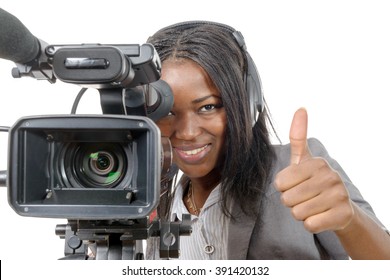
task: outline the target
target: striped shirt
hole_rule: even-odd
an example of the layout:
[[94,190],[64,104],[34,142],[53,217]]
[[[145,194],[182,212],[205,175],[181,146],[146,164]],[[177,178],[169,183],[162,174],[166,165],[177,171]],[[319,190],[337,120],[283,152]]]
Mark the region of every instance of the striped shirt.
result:
[[[198,217],[191,214],[192,233],[188,236],[180,236],[180,255],[179,259],[188,260],[192,259],[201,260],[218,260],[227,259],[227,240],[228,218],[223,214],[220,202],[220,184],[210,193]],[[180,221],[183,214],[190,214],[183,202],[184,189],[184,185],[178,185],[173,202],[171,216],[171,221],[175,220],[176,216]]]

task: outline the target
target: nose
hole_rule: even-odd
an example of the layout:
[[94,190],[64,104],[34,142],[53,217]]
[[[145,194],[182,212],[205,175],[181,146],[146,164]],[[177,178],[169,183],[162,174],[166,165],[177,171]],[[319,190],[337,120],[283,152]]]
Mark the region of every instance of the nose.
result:
[[201,128],[201,124],[198,118],[193,114],[186,114],[181,116],[181,117],[176,119],[174,126],[174,130],[176,138],[183,140],[192,140],[201,134],[202,130]]

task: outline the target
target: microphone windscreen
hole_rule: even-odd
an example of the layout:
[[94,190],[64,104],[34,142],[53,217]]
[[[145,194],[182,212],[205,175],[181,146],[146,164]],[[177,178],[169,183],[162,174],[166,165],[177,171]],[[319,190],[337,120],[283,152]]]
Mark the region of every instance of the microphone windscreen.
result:
[[2,9],[0,7],[0,58],[23,64],[31,61],[37,57],[40,51],[40,47],[39,40],[34,36],[31,33],[19,19]]

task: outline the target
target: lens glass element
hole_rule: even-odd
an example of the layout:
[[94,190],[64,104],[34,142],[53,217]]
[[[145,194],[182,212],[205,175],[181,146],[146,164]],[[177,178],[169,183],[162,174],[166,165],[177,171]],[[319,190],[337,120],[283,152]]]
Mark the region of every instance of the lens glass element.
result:
[[125,156],[123,150],[117,145],[102,144],[100,145],[87,145],[81,148],[77,154],[75,160],[75,167],[79,178],[89,187],[112,187],[123,176],[125,164]]
[[124,147],[119,143],[72,143],[63,150],[64,154],[64,160],[63,164],[68,182],[75,182],[78,186],[76,187],[97,188],[113,188],[118,186],[124,177],[128,166],[128,159]]

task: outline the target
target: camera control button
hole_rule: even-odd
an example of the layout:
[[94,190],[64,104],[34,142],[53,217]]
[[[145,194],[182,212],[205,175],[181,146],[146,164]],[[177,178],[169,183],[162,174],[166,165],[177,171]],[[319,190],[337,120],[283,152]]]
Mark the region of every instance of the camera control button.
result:
[[67,242],[68,246],[72,249],[77,249],[82,245],[82,241],[80,240],[78,236],[74,235],[72,236],[71,236]]

